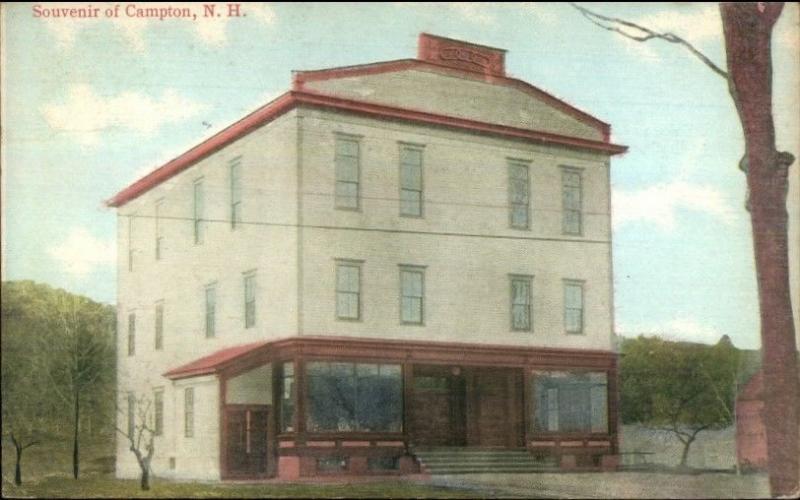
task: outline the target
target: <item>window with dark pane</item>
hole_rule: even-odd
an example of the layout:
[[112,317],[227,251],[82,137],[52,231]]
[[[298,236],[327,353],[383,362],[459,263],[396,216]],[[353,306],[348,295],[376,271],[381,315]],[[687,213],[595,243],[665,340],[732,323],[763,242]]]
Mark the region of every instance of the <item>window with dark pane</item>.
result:
[[567,333],[578,334],[583,333],[583,283],[566,281],[564,284],[564,313],[565,329]]
[[231,228],[234,229],[242,222],[242,170],[241,159],[238,158],[231,161],[229,169],[230,183],[230,214]]
[[562,169],[562,191],[563,231],[565,234],[578,235],[582,234],[582,180],[580,171],[571,169]]
[[423,205],[422,196],[423,191],[422,150],[418,147],[402,146],[400,152],[400,214],[406,216],[422,216]]
[[336,314],[339,319],[352,319],[356,320],[360,318],[360,266],[356,263],[337,263],[336,270]]
[[401,286],[401,322],[408,324],[423,324],[424,310],[424,272],[420,269],[410,269],[406,268],[400,270]]
[[337,137],[335,145],[335,205],[338,208],[353,209],[359,209],[359,143],[355,138],[341,137]]
[[511,277],[511,315],[512,329],[520,331],[531,331],[531,278],[522,276]]
[[607,414],[607,375],[603,372],[580,373],[560,372],[536,372],[533,377],[534,428],[535,432],[584,432],[604,433],[608,431]]
[[361,364],[329,362],[309,362],[307,366],[307,387],[309,406],[307,412],[307,429],[313,432],[328,431],[337,432],[360,431],[402,432],[402,378],[400,365]]
[[523,229],[529,228],[530,195],[529,172],[529,166],[525,163],[511,161],[508,166],[509,178],[510,225],[514,228]]

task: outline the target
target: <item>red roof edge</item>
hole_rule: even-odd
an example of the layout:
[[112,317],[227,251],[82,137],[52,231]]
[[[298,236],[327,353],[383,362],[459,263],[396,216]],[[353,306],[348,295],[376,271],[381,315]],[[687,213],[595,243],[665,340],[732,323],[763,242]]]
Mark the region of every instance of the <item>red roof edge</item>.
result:
[[175,158],[154,170],[118,193],[105,203],[111,207],[118,207],[135,198],[144,192],[177,174],[195,162],[209,155],[261,125],[289,110],[295,104],[290,92],[287,92],[263,106]]
[[606,141],[596,141],[551,133],[494,124],[416,110],[347,99],[306,91],[295,90],[286,93],[160,167],[125,188],[105,203],[111,207],[119,207],[184,170],[199,161],[260,126],[278,117],[300,104],[347,111],[373,117],[387,118],[472,131],[485,134],[521,139],[582,149],[587,149],[614,155],[626,152],[628,146],[616,145]]
[[241,345],[223,349],[170,370],[162,374],[166,378],[173,380],[213,374],[217,373],[224,368],[238,359],[259,349],[267,345],[270,341],[259,342]]
[[474,71],[464,68],[456,68],[431,61],[416,59],[399,59],[388,61],[315,70],[295,71],[293,75],[293,89],[298,90],[304,90],[303,86],[305,82],[384,73],[419,67],[429,66],[455,75],[489,83],[495,83],[512,87],[540,98],[584,123],[597,127],[606,137],[605,141],[610,139],[610,124],[599,119],[569,103],[523,80],[503,75],[490,74]]

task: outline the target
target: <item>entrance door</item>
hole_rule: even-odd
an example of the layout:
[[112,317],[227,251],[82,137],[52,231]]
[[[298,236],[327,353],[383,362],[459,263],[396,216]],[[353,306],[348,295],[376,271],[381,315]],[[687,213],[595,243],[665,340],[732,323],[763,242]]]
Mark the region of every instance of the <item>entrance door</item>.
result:
[[470,383],[467,392],[469,399],[469,407],[468,416],[470,424],[468,438],[468,444],[472,446],[491,447],[513,447],[522,446],[522,380],[520,370],[483,368],[472,369],[469,379]]
[[416,445],[423,446],[464,446],[466,442],[466,383],[462,374],[445,367],[414,367],[413,396],[410,409],[413,422],[413,440]]
[[268,407],[263,405],[243,406],[236,406],[228,405],[225,411],[225,433],[227,474],[230,476],[252,478],[267,476],[268,426]]

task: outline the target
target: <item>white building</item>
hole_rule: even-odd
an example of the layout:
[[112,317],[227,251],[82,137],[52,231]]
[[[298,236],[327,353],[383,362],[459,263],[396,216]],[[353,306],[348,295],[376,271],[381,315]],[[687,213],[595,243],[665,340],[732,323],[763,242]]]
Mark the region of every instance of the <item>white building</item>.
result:
[[[158,429],[152,472],[165,477],[208,479],[416,470],[415,450],[435,446],[498,447],[553,454],[565,465],[598,465],[617,452],[616,358],[612,341],[613,323],[609,173],[610,157],[626,149],[610,142],[610,126],[527,83],[505,75],[503,50],[422,34],[418,58],[296,73],[291,90],[118,193],[109,203],[119,214],[118,369],[119,398],[134,412],[138,400],[152,401],[151,424]],[[123,438],[117,445],[117,476],[133,477],[139,470]]]

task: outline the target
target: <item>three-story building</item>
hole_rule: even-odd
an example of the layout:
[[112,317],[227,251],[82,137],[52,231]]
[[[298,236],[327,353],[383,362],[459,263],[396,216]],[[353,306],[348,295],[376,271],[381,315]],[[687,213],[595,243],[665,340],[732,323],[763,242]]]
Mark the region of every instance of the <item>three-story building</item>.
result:
[[[610,142],[610,126],[529,84],[506,75],[503,50],[422,34],[417,58],[295,73],[291,90],[129,186],[109,201],[119,215],[118,390],[128,414],[119,425],[135,428],[137,405],[149,402],[155,438],[154,473],[167,477],[209,479],[415,470],[414,450],[438,446],[510,448],[560,457],[564,464],[595,466],[617,453],[617,364],[614,350],[609,172],[610,157],[626,150]],[[124,439],[117,446],[117,475],[128,478],[139,471]]]

